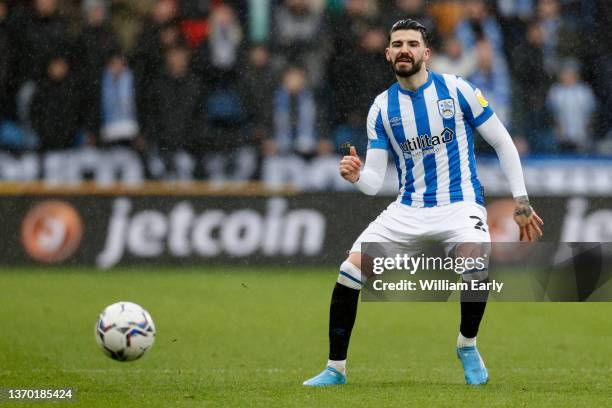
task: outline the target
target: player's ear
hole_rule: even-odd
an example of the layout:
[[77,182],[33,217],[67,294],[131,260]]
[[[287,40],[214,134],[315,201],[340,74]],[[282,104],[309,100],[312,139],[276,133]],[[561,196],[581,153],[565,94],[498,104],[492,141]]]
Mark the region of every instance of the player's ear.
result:
[[431,49],[427,47],[426,47],[424,51],[423,58],[424,61],[428,61],[431,55]]
[[390,62],[391,62],[390,54],[390,50],[388,46],[385,50],[385,56],[387,61]]

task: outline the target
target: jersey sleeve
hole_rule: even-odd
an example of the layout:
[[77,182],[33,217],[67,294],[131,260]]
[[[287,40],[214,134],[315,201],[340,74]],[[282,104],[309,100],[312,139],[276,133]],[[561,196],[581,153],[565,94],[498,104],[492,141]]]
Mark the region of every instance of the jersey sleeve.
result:
[[462,112],[466,121],[475,128],[477,128],[491,118],[494,112],[480,90],[468,81],[460,77],[459,76],[457,84],[457,94]]
[[493,147],[496,152],[502,169],[510,185],[513,196],[514,198],[527,195],[519,154],[508,131],[498,118],[497,115],[492,115],[491,120],[487,120],[478,130],[482,137]]
[[381,109],[375,102],[371,107],[368,115],[367,122],[368,149],[389,149],[389,139],[384,128]]

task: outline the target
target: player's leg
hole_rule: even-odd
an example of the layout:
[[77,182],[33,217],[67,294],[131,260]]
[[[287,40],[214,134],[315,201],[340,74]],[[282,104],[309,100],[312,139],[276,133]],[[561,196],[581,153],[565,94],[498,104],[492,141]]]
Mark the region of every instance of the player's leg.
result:
[[[462,275],[462,280],[470,285],[472,281],[488,283],[488,260],[490,249],[490,236],[488,231],[486,210],[481,206],[474,203],[461,202],[450,205],[440,211],[441,218],[446,224],[446,232],[445,241],[452,246],[452,253],[457,257],[476,259],[481,257],[486,263],[486,268],[465,271]],[[471,385],[485,384],[488,380],[488,372],[478,350],[476,342],[481,322],[483,318],[488,298],[488,291],[480,291],[466,290],[461,293],[459,333],[457,339],[457,354],[462,363],[466,382]]]
[[[329,357],[327,367],[321,374],[306,381],[303,385],[312,386],[318,386],[344,384],[346,380],[346,360],[349,343],[356,316],[359,296],[364,279],[362,272],[362,256],[362,243],[381,242],[405,242],[408,238],[407,233],[420,234],[419,226],[411,223],[415,217],[406,217],[402,214],[407,211],[402,204],[394,202],[369,225],[356,240],[351,248],[349,256],[341,265],[337,281],[333,290],[330,308],[329,333]],[[368,257],[364,256],[364,262],[371,262]],[[363,268],[368,271],[372,268]]]
[[[480,269],[465,271],[462,275],[462,280],[470,285],[470,289],[462,290],[460,297],[460,315],[461,313],[459,332],[457,340],[457,354],[462,363],[466,382],[470,385],[486,384],[488,380],[488,372],[476,344],[477,335],[485,311],[488,298],[489,290],[471,290],[472,281],[479,283],[488,283],[488,268]],[[462,243],[457,246],[457,256],[465,258],[477,259],[478,258],[487,260],[490,247],[489,243]]]
[[345,374],[346,359],[351,335],[356,317],[359,295],[362,287],[361,258],[361,253],[353,252],[349,256],[342,264],[340,268],[340,272],[332,294],[330,309],[329,334],[329,359],[328,364]]
[[350,338],[356,318],[359,295],[362,286],[361,265],[361,254],[353,251],[340,267],[338,278],[333,290],[330,307],[329,326],[329,353],[327,366],[320,374],[304,382],[305,386],[324,386],[346,384],[346,361]]

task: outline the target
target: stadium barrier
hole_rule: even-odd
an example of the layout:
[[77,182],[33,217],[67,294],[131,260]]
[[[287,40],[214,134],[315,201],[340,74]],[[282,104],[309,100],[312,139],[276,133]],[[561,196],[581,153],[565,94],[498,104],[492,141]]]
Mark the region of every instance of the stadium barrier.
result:
[[[138,187],[123,185],[104,187],[89,182],[75,186],[52,186],[40,183],[0,184],[0,216],[6,241],[0,248],[0,265],[64,264],[79,265],[95,265],[101,268],[108,268],[118,265],[194,265],[235,264],[338,265],[360,232],[393,200],[389,197],[370,197],[355,193],[298,193],[289,189],[272,191],[259,183],[217,186],[209,183],[158,183],[150,182]],[[612,197],[567,196],[563,197],[532,197],[532,203],[545,221],[545,242],[612,242]],[[519,234],[512,220],[513,201],[506,196],[488,196],[487,203],[489,229],[494,241],[515,241]]]
[[[20,182],[41,180],[52,184],[71,183],[75,185],[90,178],[100,185],[110,187],[117,182],[134,186],[143,186],[146,173],[156,174],[162,179],[189,181],[194,180],[197,161],[206,166],[205,160],[210,158],[196,158],[184,152],[178,152],[173,159],[175,169],[171,171],[160,170],[164,165],[154,155],[145,160],[131,149],[125,148],[93,149],[85,148],[76,150],[56,151],[43,154],[29,153],[15,155],[0,151],[0,181]],[[609,196],[612,191],[612,157],[602,158],[571,156],[529,156],[522,159],[527,190],[542,195],[567,196],[577,194],[596,196]],[[261,167],[261,180],[267,188],[277,189],[289,184],[299,191],[352,191],[352,187],[339,176],[337,168],[339,156],[329,155],[307,160],[294,156],[264,158]],[[489,194],[500,195],[509,194],[509,188],[496,157],[478,157],[478,175]],[[241,158],[225,157],[227,166],[225,172],[218,173],[212,172],[209,178],[217,182],[229,180],[248,180],[256,177],[257,166],[250,166],[247,172],[240,166]],[[391,163],[380,194],[393,196],[397,190],[397,172]],[[230,160],[236,160],[235,164],[230,165]]]

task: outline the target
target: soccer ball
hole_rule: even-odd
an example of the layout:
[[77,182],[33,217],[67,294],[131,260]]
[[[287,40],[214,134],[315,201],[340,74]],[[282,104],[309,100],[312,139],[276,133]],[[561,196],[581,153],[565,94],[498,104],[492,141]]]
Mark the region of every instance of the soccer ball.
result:
[[122,301],[106,307],[97,320],[95,328],[95,336],[98,344],[104,353],[111,358],[120,361],[130,361],[138,359],[153,345],[156,331],[154,323],[148,312],[136,303]]

